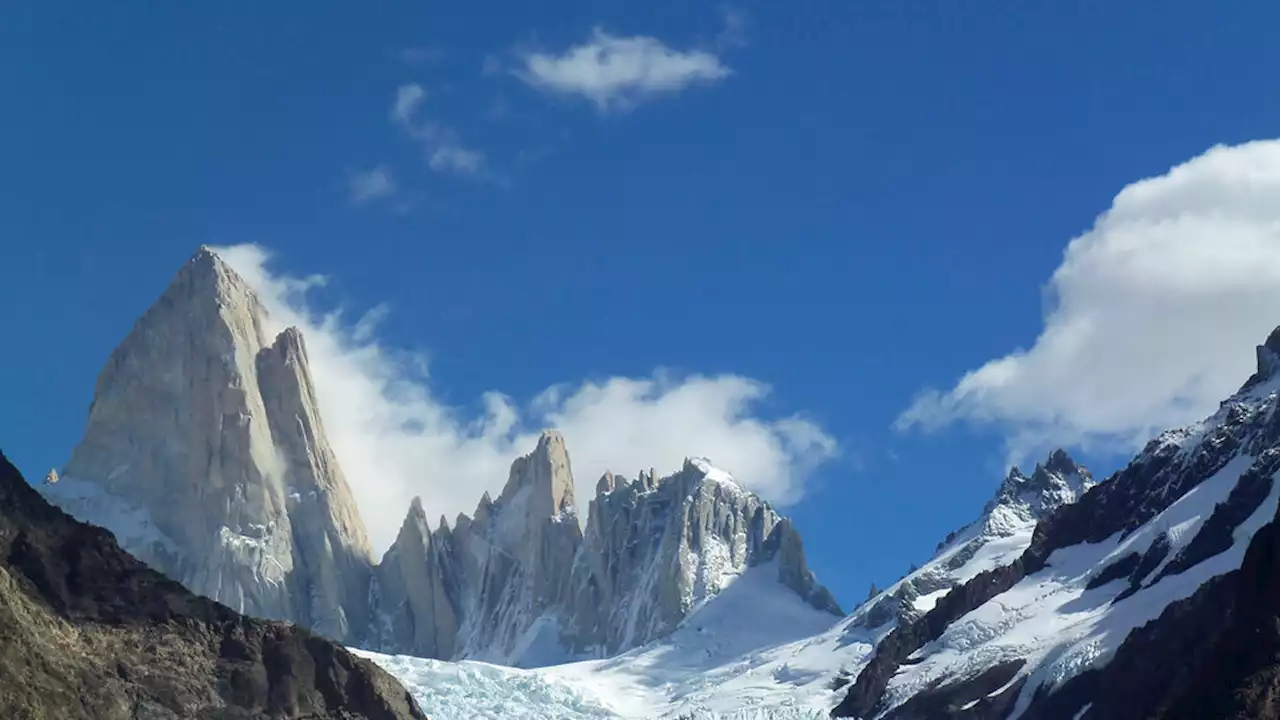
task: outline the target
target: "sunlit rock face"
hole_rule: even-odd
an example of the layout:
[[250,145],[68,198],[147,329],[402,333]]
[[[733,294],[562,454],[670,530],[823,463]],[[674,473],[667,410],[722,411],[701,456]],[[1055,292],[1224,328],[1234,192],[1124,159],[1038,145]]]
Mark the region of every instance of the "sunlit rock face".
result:
[[272,335],[267,311],[247,284],[211,251],[202,248],[184,265],[162,296],[143,316],[111,356],[99,377],[85,430],[58,482],[43,485],[44,495],[79,518],[111,529],[125,549],[193,590],[249,615],[299,622],[338,640],[362,637],[368,618],[368,591],[371,565],[369,541],[347,483],[324,434],[301,334],[293,327]]
[[670,634],[689,616],[753,566],[774,563],[777,580],[820,610],[839,616],[840,608],[807,567],[799,534],[764,502],[739,486],[727,473],[700,459],[687,461],[681,471],[661,480],[650,470],[631,482],[608,473],[598,484],[584,535],[576,516],[570,460],[561,435],[547,431],[533,453],[516,461],[500,498],[483,497],[473,518],[461,515],[451,529],[443,518],[434,531],[429,528],[420,502],[415,502],[394,545],[384,557],[377,576],[383,633],[377,644],[389,651],[443,658],[470,658],[524,666],[544,665],[576,658],[610,656]]

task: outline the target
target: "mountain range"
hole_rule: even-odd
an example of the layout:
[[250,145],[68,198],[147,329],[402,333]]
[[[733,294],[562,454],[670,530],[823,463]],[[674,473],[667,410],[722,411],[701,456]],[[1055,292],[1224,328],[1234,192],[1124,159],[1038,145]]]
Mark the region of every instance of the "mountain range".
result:
[[692,458],[667,478],[650,469],[631,481],[608,473],[598,481],[585,528],[578,517],[569,451],[559,432],[545,431],[531,454],[514,460],[505,487],[496,500],[484,493],[474,513],[429,525],[421,500],[411,502],[396,540],[379,561],[375,559],[348,481],[326,437],[302,335],[296,328],[274,329],[269,312],[252,288],[213,251],[200,248],[112,354],[99,376],[84,435],[60,473],[39,488],[47,498],[78,518],[110,529],[126,550],[195,591],[249,615],[294,622],[351,645],[441,659],[478,659],[525,667],[611,655],[663,637],[746,568],[771,562],[778,582],[819,611],[837,617],[843,612],[806,566],[801,539],[792,524],[706,459]]
[[[348,480],[325,434],[305,342],[297,328],[277,327],[253,289],[210,249],[200,248],[112,354],[99,376],[84,433],[67,463],[38,486],[41,495],[78,519],[108,529],[120,547],[189,590],[242,614],[293,623],[351,647],[400,678],[432,717],[918,718],[1111,720],[1125,718],[1278,718],[1280,545],[1276,532],[1280,463],[1280,329],[1257,348],[1257,371],[1209,419],[1156,436],[1124,469],[1101,481],[1059,449],[1027,472],[1013,467],[971,523],[945,536],[931,559],[846,613],[807,567],[802,540],[793,523],[706,458],[691,457],[672,473],[643,470],[632,479],[606,472],[580,518],[567,438],[546,430],[528,455],[515,459],[501,494],[482,494],[473,514],[429,521],[423,499],[413,499],[390,549],[376,559]],[[850,565],[869,548],[850,548]]]

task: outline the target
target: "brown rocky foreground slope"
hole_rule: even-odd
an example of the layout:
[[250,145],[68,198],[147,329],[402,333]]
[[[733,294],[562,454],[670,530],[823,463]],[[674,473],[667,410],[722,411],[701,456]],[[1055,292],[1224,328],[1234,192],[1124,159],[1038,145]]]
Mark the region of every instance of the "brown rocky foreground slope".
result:
[[288,624],[251,619],[192,593],[122,551],[109,531],[79,522],[48,504],[0,453],[0,717],[8,719],[218,719],[279,718],[400,720],[425,717],[405,689],[386,673],[329,640]]

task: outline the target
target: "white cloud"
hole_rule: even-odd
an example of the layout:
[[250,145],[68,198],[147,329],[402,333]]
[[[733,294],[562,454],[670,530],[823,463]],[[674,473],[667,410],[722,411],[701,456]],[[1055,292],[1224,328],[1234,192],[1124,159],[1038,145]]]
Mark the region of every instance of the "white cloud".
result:
[[348,195],[353,204],[363,204],[394,195],[397,188],[395,180],[389,168],[381,164],[369,170],[350,174],[348,178]]
[[710,84],[726,78],[731,72],[715,54],[702,50],[679,51],[669,47],[656,38],[645,36],[618,37],[596,27],[590,40],[558,54],[531,52],[522,55],[523,67],[515,74],[531,86],[560,94],[583,96],[593,102],[599,110],[626,109],[658,95],[675,93],[693,84]]
[[447,172],[474,177],[483,175],[485,167],[485,157],[482,152],[465,147],[454,130],[434,120],[420,119],[420,111],[427,98],[427,93],[419,84],[411,83],[399,87],[393,101],[390,115],[393,121],[412,139],[419,143],[424,149],[429,167],[438,172]]
[[400,125],[411,126],[418,111],[426,99],[426,93],[422,86],[412,83],[398,87],[391,111],[391,118]]
[[269,270],[270,255],[258,245],[240,245],[216,251],[257,290],[279,326],[296,325],[303,330],[327,434],[350,483],[378,552],[390,545],[413,496],[420,495],[431,517],[473,512],[483,491],[498,495],[513,459],[532,450],[542,427],[558,427],[568,443],[583,515],[599,476],[607,469],[633,477],[641,469],[656,468],[660,475],[676,470],[687,455],[705,455],[732,472],[747,486],[781,505],[798,499],[813,468],[838,454],[836,443],[817,425],[799,416],[768,419],[758,415],[756,403],[770,391],[763,383],[732,375],[671,378],[660,372],[649,378],[619,378],[553,386],[523,405],[496,391],[483,396],[484,411],[473,418],[440,402],[426,382],[426,361],[388,347],[377,340],[377,322],[386,312],[381,306],[353,323],[334,313],[321,313],[307,303],[307,290],[325,282],[321,275],[295,279]]
[[949,392],[926,391],[898,420],[898,426],[933,428],[960,419],[997,424],[1007,432],[1012,454],[1021,455],[1056,444],[1129,449],[1162,429],[1187,424],[1209,414],[1251,374],[1254,368],[1254,349],[1280,321],[1280,141],[1274,140],[1218,147],[1161,175],[1126,186],[1090,230],[1071,241],[1046,290],[1051,300],[1042,331],[1030,350],[1017,350],[968,373]]

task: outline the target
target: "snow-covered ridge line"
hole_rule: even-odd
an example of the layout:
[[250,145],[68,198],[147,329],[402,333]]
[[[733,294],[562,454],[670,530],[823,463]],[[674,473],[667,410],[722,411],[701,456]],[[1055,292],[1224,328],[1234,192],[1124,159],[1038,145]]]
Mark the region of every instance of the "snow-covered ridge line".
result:
[[[1059,503],[1073,501],[1079,492],[1093,483],[1088,473],[1062,453],[1052,455],[1032,473],[1011,472],[976,521],[953,533],[929,562],[843,618],[815,610],[796,593],[777,582],[777,560],[766,561],[731,575],[720,591],[695,604],[673,632],[613,657],[539,668],[532,672],[547,682],[577,691],[576,697],[604,708],[614,717],[641,720],[685,718],[823,718],[843,695],[834,680],[857,674],[879,640],[891,630],[900,617],[916,617],[952,587],[982,571],[1012,561],[1029,545],[1036,518]],[[596,501],[643,504],[683,495],[682,481],[672,477],[653,482],[645,472],[631,484],[604,477]],[[719,483],[702,483],[709,497],[728,495]],[[576,705],[570,710],[546,709],[547,717],[575,717]],[[644,583],[656,582],[658,563],[648,568]],[[691,457],[686,469],[695,477],[704,472]],[[626,621],[636,625],[637,612]],[[669,496],[658,491],[667,484]]]
[[[1111,712],[1074,679],[1103,670],[1138,628],[1155,621],[1167,608],[1239,566],[1254,534],[1275,517],[1280,491],[1275,479],[1280,466],[1280,420],[1278,416],[1273,337],[1259,351],[1259,372],[1205,421],[1157,436],[1123,471],[1051,515],[1036,528],[1031,545],[1014,563],[989,571],[956,589],[921,620],[902,626],[882,642],[836,712],[839,716],[905,718],[971,702],[986,717],[1039,716],[1051,702],[1056,712]],[[1071,696],[1057,696],[1055,689],[1072,686]]]

